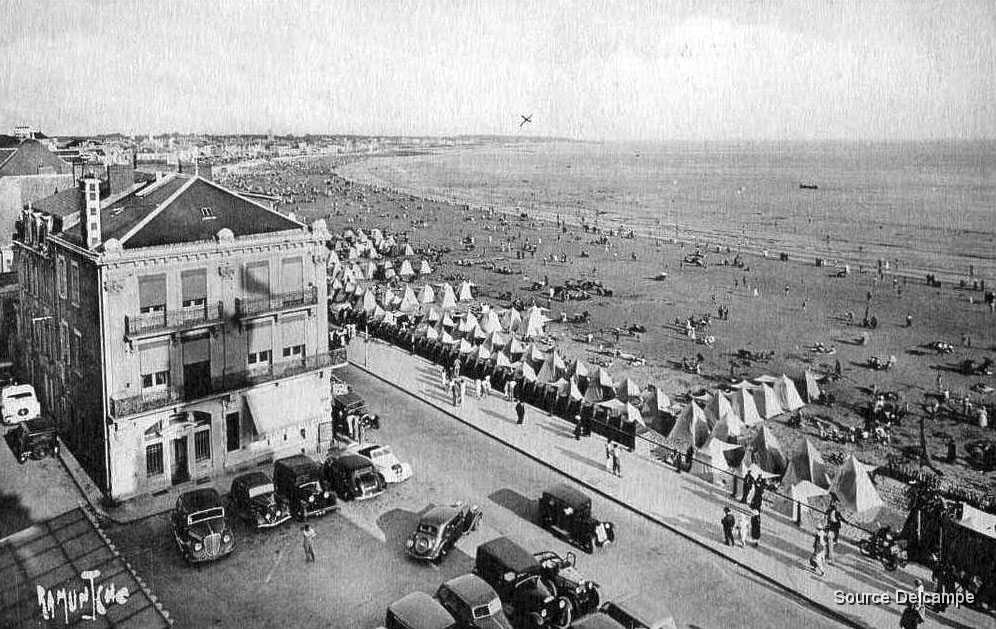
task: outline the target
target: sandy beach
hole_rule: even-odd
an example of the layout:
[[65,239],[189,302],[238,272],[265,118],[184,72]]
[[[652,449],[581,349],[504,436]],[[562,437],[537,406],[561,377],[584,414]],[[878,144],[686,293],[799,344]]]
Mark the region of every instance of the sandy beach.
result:
[[[910,413],[893,431],[891,443],[857,445],[820,440],[816,423],[807,419],[800,428],[787,426],[784,416],[768,422],[787,449],[795,452],[808,437],[831,462],[851,451],[868,464],[916,464],[920,438],[919,419],[940,389],[949,390],[951,410],[926,419],[926,442],[945,483],[992,499],[995,474],[974,469],[967,463],[964,444],[994,437],[992,428],[979,428],[971,417],[960,416],[965,395],[973,406],[986,405],[992,417],[993,394],[973,391],[975,384],[992,385],[992,376],[961,374],[959,364],[991,358],[996,347],[996,316],[984,302],[984,291],[948,281],[930,286],[922,278],[877,271],[873,263],[840,278],[835,267],[817,266],[812,255],[789,255],[789,261],[781,261],[774,245],[765,259],[759,247],[741,250],[742,266],[734,266],[737,243],[703,235],[692,242],[637,230],[613,234],[603,221],[597,234],[587,231],[570,215],[558,226],[556,213],[473,207],[440,199],[424,199],[403,191],[351,182],[334,171],[350,159],[329,157],[232,169],[221,181],[229,185],[283,193],[291,201],[278,207],[304,220],[326,218],[332,232],[359,227],[405,234],[416,250],[426,244],[449,249],[434,265],[433,282],[471,280],[484,300],[506,306],[509,296],[550,308],[548,332],[564,355],[607,366],[617,381],[629,376],[642,386],[653,384],[679,402],[695,391],[716,388],[738,378],[786,374],[799,381],[806,369],[829,375],[838,360],[843,371],[839,380],[823,385],[837,400],[832,406],[807,406],[806,416],[842,428],[861,425],[872,391],[895,393]],[[550,300],[547,292],[530,289],[535,284],[562,285],[567,280],[596,280],[613,293],[581,301]],[[707,314],[713,319],[703,334],[716,338],[709,347],[689,339],[682,324],[687,317]],[[736,357],[739,349],[775,352],[769,361],[747,364]],[[871,356],[896,356],[896,365],[887,371],[868,368]],[[701,376],[682,371],[680,361],[702,354]],[[569,316],[589,312],[588,323],[560,323],[562,312]],[[705,267],[682,264],[696,249],[704,253]],[[955,463],[943,462],[949,438],[958,445]],[[937,340],[952,344],[953,352],[941,354],[928,346]],[[866,310],[879,324],[873,330],[861,326]],[[836,348],[832,355],[811,350],[817,343]],[[512,270],[504,275],[484,267],[489,263]],[[646,363],[635,365],[619,356],[643,357]],[[729,310],[728,320],[717,318],[719,307]],[[631,325],[646,331],[629,333]],[[463,248],[473,238],[473,248]]]

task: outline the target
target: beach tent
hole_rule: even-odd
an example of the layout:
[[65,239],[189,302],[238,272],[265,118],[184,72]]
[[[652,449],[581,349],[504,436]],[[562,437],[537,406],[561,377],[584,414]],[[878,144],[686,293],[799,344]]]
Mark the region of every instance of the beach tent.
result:
[[763,384],[752,391],[757,410],[760,416],[765,419],[769,419],[778,415],[784,412],[773,389],[766,384]]
[[483,361],[492,358],[492,352],[487,348],[482,345],[478,345],[475,352],[473,356],[474,359]]
[[774,390],[778,397],[778,401],[784,410],[790,412],[797,410],[805,405],[798,392],[792,380],[783,374],[774,384]]
[[415,255],[415,251],[413,249],[410,244],[406,243],[404,246],[402,254],[404,256],[413,256]]
[[478,321],[475,315],[471,312],[467,312],[460,322],[458,327],[458,331],[468,334],[472,333],[478,326]]
[[480,325],[483,330],[489,334],[502,331],[503,330],[497,314],[494,310],[490,309],[483,313],[480,320]]
[[630,378],[628,377],[618,386],[616,393],[618,398],[625,401],[630,402],[635,399],[640,401],[641,390],[638,384]]
[[598,403],[597,406],[605,408],[610,416],[620,415],[625,409],[625,403],[615,397]]
[[500,321],[504,330],[511,332],[517,331],[522,323],[522,316],[516,309],[505,309],[500,314]]
[[511,362],[506,354],[503,351],[499,350],[494,353],[492,357],[496,367],[510,367],[512,363]]
[[693,400],[682,410],[668,436],[671,439],[683,441],[690,443],[697,448],[705,444],[709,437],[710,431],[705,415],[701,408]]
[[381,322],[387,325],[397,325],[397,321],[394,313],[390,312],[386,312]]
[[435,292],[429,284],[425,284],[421,289],[418,296],[419,303],[426,304],[433,303],[435,300]]
[[623,421],[640,425],[645,427],[646,425],[641,412],[636,406],[626,401],[622,415]]
[[804,373],[806,398],[809,403],[816,403],[822,398],[822,392],[817,380],[816,375],[811,370],[806,369]]
[[368,290],[364,292],[362,299],[362,310],[371,314],[378,306],[375,295],[373,290]]
[[531,306],[523,315],[521,332],[524,338],[532,338],[544,335],[544,328],[545,324],[549,319],[543,314],[542,309],[537,306]]
[[[783,481],[781,486],[788,486],[790,496],[793,501],[792,505],[799,504],[799,512],[790,514],[796,522],[801,521],[805,518],[812,527],[824,525],[825,513],[830,503],[829,492],[826,488],[817,485],[809,481],[804,480],[788,485]],[[804,508],[800,505],[804,505],[810,508]]]
[[457,297],[458,301],[462,302],[473,301],[472,286],[470,282],[465,279],[460,285],[457,293]]
[[498,331],[492,331],[487,337],[484,342],[492,351],[504,348],[509,344],[509,339],[502,333]]
[[757,388],[757,385],[753,384],[748,380],[743,380],[733,385],[732,384],[732,388],[738,390],[751,390]]
[[583,396],[579,388],[576,380],[572,377],[568,382],[567,386],[562,386],[558,391],[558,395],[567,395],[571,400],[578,401],[582,400]]
[[443,312],[434,305],[430,305],[427,310],[426,316],[426,320],[433,323],[439,322],[443,316]]
[[389,260],[387,260],[382,264],[382,268],[386,270],[387,269],[393,269],[394,267],[393,261]]
[[720,392],[716,392],[707,403],[704,409],[707,420],[711,428],[727,417],[732,415],[738,421],[733,424],[733,427],[741,423],[727,397]]
[[579,378],[588,378],[590,374],[589,368],[585,362],[579,358],[574,361],[571,366],[570,373],[573,376]]
[[439,337],[440,342],[447,345],[450,345],[454,343],[454,338],[448,332],[444,330],[444,331],[440,332]]
[[398,308],[401,312],[410,313],[419,309],[419,302],[411,286],[406,286]]
[[416,275],[409,261],[407,260],[403,260],[397,274],[402,278],[406,280],[413,278]]
[[374,309],[370,316],[370,321],[377,322],[383,319],[383,317],[388,313],[378,304]]
[[449,283],[443,283],[441,290],[440,306],[445,309],[454,308],[456,305],[456,300],[454,291],[452,287]]
[[524,352],[525,348],[517,338],[513,336],[510,339],[506,347],[506,351],[510,357],[518,359]]
[[528,382],[534,382],[537,378],[535,371],[527,362],[519,362],[515,371],[516,377],[520,376]]
[[437,340],[439,337],[439,333],[435,328],[430,326],[426,326],[425,331],[425,338],[429,340]]
[[596,381],[590,381],[584,393],[584,401],[593,404],[597,404],[605,400],[607,396],[604,388]]
[[826,465],[819,450],[806,438],[803,450],[793,456],[789,462],[782,481],[783,486],[790,486],[801,481],[808,481],[821,488],[826,489],[830,487],[830,480]]
[[610,373],[605,367],[598,367],[596,372],[591,375],[591,380],[595,381],[601,386],[611,392],[614,392],[614,383]]
[[734,455],[733,451],[742,447],[713,438],[707,441],[696,453],[692,471],[697,476],[712,483],[724,484],[732,481],[733,470],[727,457],[728,455]]
[[779,379],[771,375],[765,374],[755,378],[754,380],[759,383],[765,384],[772,385]]
[[[725,442],[736,443],[738,439],[746,433],[747,428],[743,421],[731,411],[721,416],[712,429],[711,437]],[[722,395],[716,398],[725,399]]]
[[458,352],[462,354],[469,354],[475,351],[476,346],[469,342],[465,339],[460,339],[458,347]]
[[428,275],[432,273],[432,269],[426,260],[422,260],[420,266],[418,273],[420,276],[424,276]]
[[875,470],[876,466],[867,465],[857,460],[855,456],[851,455],[839,471],[831,490],[845,507],[852,512],[862,521],[874,520],[884,504],[872,482],[870,474]]
[[335,251],[330,251],[326,263],[328,267],[334,267],[340,264],[340,259],[338,255]]
[[759,414],[752,394],[747,389],[736,389],[727,396],[734,411],[748,428],[764,422]]
[[537,379],[541,382],[551,382],[557,379],[566,372],[565,364],[555,349],[546,356],[540,370],[537,375]]
[[763,471],[780,476],[785,472],[787,465],[787,459],[781,446],[771,430],[767,426],[763,426],[752,441],[751,448],[753,460]]
[[453,328],[457,325],[448,312],[443,311],[443,315],[441,321],[441,325],[446,327]]
[[649,385],[642,398],[641,410],[644,416],[649,418],[658,417],[665,413],[670,413],[670,408],[672,403],[668,396],[655,385]]

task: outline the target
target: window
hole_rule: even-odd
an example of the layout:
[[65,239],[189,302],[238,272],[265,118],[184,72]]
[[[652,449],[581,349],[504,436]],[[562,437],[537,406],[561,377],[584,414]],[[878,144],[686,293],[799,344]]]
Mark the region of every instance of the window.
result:
[[181,274],[181,292],[182,306],[185,308],[204,307],[206,303],[206,297],[207,269],[198,269],[196,270],[183,271]]
[[260,350],[256,352],[249,352],[247,362],[250,365],[257,365],[268,364],[272,358],[272,354],[271,350]]
[[303,261],[302,257],[295,257],[282,259],[281,287],[281,291],[286,293],[299,292],[303,290]]
[[70,350],[70,364],[79,371],[81,367],[82,345],[82,336],[79,330],[74,329]]
[[304,357],[304,352],[305,346],[302,344],[292,346],[283,348],[283,357]]
[[74,261],[71,264],[71,271],[69,280],[69,283],[71,302],[74,306],[78,306],[80,303],[80,272],[78,263]]
[[158,371],[158,372],[147,374],[142,374],[142,388],[144,389],[165,388],[169,383],[169,371]]
[[163,448],[162,443],[155,443],[146,446],[146,460],[147,476],[151,477],[163,474],[164,470],[163,461]]
[[164,312],[166,308],[166,274],[158,274],[139,277],[139,305],[140,313]]
[[195,432],[194,439],[195,461],[206,461],[211,459],[211,448],[210,437],[211,433],[210,428]]
[[70,341],[69,328],[67,323],[63,321],[61,325],[60,346],[61,350],[62,360],[66,367],[71,367]]
[[218,218],[213,214],[213,209],[210,207],[202,207],[200,209],[202,221],[216,220],[214,219]]

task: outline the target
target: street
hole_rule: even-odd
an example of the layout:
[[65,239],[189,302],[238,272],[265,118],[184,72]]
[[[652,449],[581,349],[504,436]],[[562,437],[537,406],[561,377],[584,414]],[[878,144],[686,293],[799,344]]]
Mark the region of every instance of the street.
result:
[[[413,464],[414,478],[367,502],[342,504],[339,511],[312,522],[317,532],[317,563],[305,564],[299,523],[291,522],[273,531],[252,532],[236,521],[237,549],[233,555],[216,563],[189,567],[177,553],[165,514],[125,526],[107,528],[109,535],[176,617],[178,627],[264,627],[375,627],[383,622],[386,605],[414,589],[433,592],[443,580],[471,571],[475,546],[494,537],[506,534],[533,551],[548,549],[578,554],[578,570],[602,585],[603,600],[638,591],[667,602],[682,627],[825,627],[835,623],[704,549],[598,496],[593,496],[593,515],[616,524],[617,542],[588,556],[533,524],[536,501],[544,487],[563,480],[560,475],[388,385],[350,368],[344,376],[382,418],[382,429],[367,434],[368,440],[392,445],[400,460]],[[463,499],[483,506],[484,520],[480,529],[463,539],[440,567],[415,563],[405,556],[404,543],[425,507]]]

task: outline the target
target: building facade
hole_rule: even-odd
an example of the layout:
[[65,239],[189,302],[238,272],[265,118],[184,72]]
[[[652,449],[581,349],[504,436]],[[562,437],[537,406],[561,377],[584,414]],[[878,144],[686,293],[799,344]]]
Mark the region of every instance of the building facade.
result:
[[24,338],[23,365],[73,453],[110,496],[119,500],[300,452],[318,453],[331,438],[331,372],[334,361],[328,350],[326,271],[328,231],[323,220],[306,226],[196,175],[175,174],[118,194],[103,195],[95,178],[84,178],[77,209],[47,214],[44,204],[23,212],[16,239],[21,290],[20,320]]

